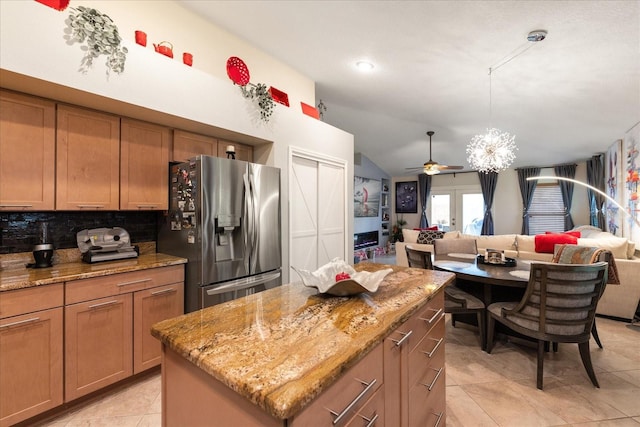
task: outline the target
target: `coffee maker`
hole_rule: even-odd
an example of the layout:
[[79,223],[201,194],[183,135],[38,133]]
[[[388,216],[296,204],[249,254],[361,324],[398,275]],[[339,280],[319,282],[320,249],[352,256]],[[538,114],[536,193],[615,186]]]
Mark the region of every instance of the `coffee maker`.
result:
[[38,268],[44,268],[51,267],[54,249],[50,239],[49,232],[48,222],[42,221],[40,224],[40,229],[38,239],[38,244],[35,245],[33,249],[33,254],[35,263],[28,266]]

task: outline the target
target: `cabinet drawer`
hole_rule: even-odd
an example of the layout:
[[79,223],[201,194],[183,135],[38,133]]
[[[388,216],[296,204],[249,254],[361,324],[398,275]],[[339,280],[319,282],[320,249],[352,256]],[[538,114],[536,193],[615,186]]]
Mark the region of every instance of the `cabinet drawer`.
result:
[[46,285],[23,289],[8,291],[0,293],[0,319],[41,310],[62,306],[64,300],[63,283]]
[[[441,368],[444,367],[445,353],[444,333],[445,331],[445,322],[443,317],[437,324],[429,334],[423,338],[423,339],[409,355],[408,367],[411,374],[411,386],[422,384],[430,385]],[[440,374],[443,376],[443,370]]]
[[440,291],[424,306],[395,331],[391,334],[391,338],[398,340],[402,339],[404,334],[411,333],[406,339],[405,345],[411,352],[423,338],[440,319],[444,317],[444,292]]
[[298,416],[293,419],[293,426],[320,425],[330,425],[344,426],[365,403],[383,383],[383,347],[378,345],[363,359],[343,374],[341,378],[325,391]]
[[184,265],[172,266],[142,270],[133,272],[116,274],[95,278],[78,280],[66,283],[66,292],[65,303],[70,304],[136,291],[184,281]]
[[432,379],[428,382],[434,382],[431,390],[421,384],[417,384],[409,391],[409,426],[422,426],[426,427],[445,426],[445,421],[446,397],[444,367],[442,373],[435,381]]
[[346,426],[351,427],[382,427],[385,425],[384,408],[385,403],[384,396],[384,386],[375,392],[373,396],[367,402],[357,413]]

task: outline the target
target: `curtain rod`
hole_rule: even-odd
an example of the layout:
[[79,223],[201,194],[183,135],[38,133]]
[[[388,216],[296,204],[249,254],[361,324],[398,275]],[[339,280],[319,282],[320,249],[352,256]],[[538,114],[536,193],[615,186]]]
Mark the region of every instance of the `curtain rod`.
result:
[[577,167],[577,164],[575,163],[562,163],[564,164],[560,164],[545,166],[529,166],[517,168],[515,168],[516,172],[518,170],[530,168],[542,168],[540,169],[553,168],[559,166],[570,166],[572,165]]

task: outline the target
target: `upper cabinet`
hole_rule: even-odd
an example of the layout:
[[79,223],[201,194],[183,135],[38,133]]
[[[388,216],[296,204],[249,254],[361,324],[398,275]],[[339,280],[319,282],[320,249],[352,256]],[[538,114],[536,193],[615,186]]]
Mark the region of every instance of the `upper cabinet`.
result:
[[58,105],[58,113],[56,159],[56,210],[117,210],[119,206],[120,122],[119,117],[64,105]]
[[169,128],[153,124],[122,118],[121,123],[121,151],[120,174],[120,210],[168,210],[168,177],[169,149],[171,141],[171,132]]
[[253,147],[248,145],[222,140],[218,140],[218,145],[217,156],[225,158],[227,157],[226,148],[230,145],[234,146],[235,152],[235,159],[249,162],[253,162]]
[[217,139],[212,137],[201,135],[179,130],[174,131],[173,147],[171,160],[177,162],[183,162],[194,156],[202,154],[212,156],[217,156]]
[[55,161],[55,104],[50,101],[34,97],[21,95],[6,91],[0,91],[0,211],[15,211],[19,210],[42,211],[54,209]]

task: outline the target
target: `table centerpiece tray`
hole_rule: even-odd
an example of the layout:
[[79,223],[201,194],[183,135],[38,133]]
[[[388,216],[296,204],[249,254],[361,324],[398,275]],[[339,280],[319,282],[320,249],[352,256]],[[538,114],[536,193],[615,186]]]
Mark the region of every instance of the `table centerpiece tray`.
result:
[[476,257],[478,265],[479,264],[492,265],[496,266],[505,267],[513,267],[517,266],[517,260],[514,258],[505,257],[504,261],[499,262],[487,261],[485,260],[485,256],[479,253]]

